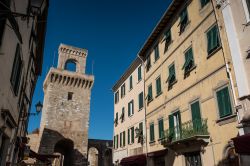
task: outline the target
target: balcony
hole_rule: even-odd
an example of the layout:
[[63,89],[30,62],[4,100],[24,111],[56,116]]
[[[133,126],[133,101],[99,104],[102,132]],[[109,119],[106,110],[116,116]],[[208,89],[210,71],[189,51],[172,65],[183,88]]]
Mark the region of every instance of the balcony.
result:
[[207,119],[198,119],[194,120],[191,120],[187,122],[181,124],[181,126],[175,127],[171,129],[168,129],[164,131],[164,137],[161,142],[161,144],[165,147],[167,147],[176,151],[178,151],[182,149],[186,149],[188,146],[197,147],[202,147],[208,144],[209,142],[209,135],[207,123]]

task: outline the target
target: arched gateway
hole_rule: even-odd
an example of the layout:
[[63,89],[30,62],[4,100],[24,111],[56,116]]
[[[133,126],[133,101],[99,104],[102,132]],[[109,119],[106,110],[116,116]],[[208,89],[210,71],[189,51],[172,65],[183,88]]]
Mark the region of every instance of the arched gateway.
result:
[[[39,150],[39,154],[60,154],[61,157],[59,162],[61,166],[73,166],[77,165],[82,166],[87,165],[88,137],[89,118],[91,90],[94,82],[94,77],[91,75],[86,75],[85,70],[87,54],[87,50],[61,44],[58,51],[59,53],[58,64],[57,68],[51,68],[45,79],[43,88],[44,88],[44,104],[40,128],[41,130],[41,138]],[[69,62],[73,63],[73,71],[68,69]]]

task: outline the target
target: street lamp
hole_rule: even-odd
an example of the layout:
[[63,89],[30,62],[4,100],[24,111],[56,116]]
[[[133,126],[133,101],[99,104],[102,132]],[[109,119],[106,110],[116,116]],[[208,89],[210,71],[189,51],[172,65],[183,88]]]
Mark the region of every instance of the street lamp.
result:
[[36,113],[28,113],[29,117],[31,115],[38,115],[42,110],[43,106],[41,102],[40,101],[35,105],[36,109]]

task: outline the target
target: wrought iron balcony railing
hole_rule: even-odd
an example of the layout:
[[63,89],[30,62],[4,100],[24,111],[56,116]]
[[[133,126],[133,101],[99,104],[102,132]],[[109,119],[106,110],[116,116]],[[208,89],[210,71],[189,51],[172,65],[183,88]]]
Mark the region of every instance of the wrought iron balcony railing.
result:
[[181,124],[180,126],[165,130],[164,133],[164,138],[162,143],[164,144],[182,140],[193,137],[198,136],[205,136],[209,135],[207,123],[207,119],[194,119],[196,120],[191,120],[187,122]]

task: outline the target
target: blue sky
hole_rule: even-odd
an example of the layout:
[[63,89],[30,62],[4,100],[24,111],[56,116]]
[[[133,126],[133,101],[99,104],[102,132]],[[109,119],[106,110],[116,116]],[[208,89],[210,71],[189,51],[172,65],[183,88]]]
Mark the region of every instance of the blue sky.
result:
[[[63,43],[86,49],[88,50],[87,68],[87,74],[92,74],[92,62],[94,62],[94,68],[93,72],[95,76],[95,82],[92,90],[90,116],[89,138],[102,139],[112,139],[113,131],[113,94],[111,88],[124,72],[134,59],[155,26],[169,5],[170,0],[70,0],[50,0],[49,12],[44,54],[43,70],[42,74],[37,83],[33,99],[31,112],[35,111],[34,105],[39,101],[43,101],[43,89],[42,87],[44,79],[50,67],[57,65],[57,60],[58,56],[57,52],[59,44]],[[30,117],[28,130],[29,132],[39,127],[41,115]]]

